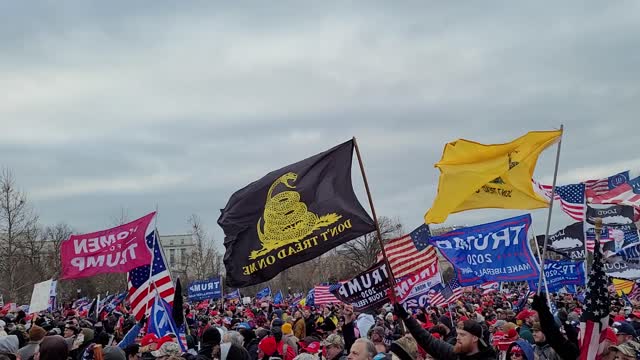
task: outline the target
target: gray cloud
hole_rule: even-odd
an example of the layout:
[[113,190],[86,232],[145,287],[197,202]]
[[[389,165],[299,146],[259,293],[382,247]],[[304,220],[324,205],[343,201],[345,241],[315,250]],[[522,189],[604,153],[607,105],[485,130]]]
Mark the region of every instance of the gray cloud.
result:
[[[0,105],[0,164],[12,168],[46,224],[64,220],[83,232],[107,225],[123,206],[132,217],[159,207],[161,233],[187,232],[186,218],[198,212],[219,239],[223,236],[214,221],[231,193],[271,170],[324,150],[353,136],[358,136],[379,214],[400,218],[408,230],[418,225],[437,192],[438,171],[431,166],[439,159],[444,143],[463,137],[486,143],[509,141],[529,130],[566,126],[559,180],[571,182],[640,166],[631,146],[640,140],[638,73],[640,26],[637,2],[537,4],[487,3],[476,6],[414,2],[392,7],[387,3],[315,3],[283,2],[263,8],[216,2],[154,2],[153,6],[120,2],[85,2],[71,5],[44,1],[37,4],[1,3],[0,12],[12,15],[0,24],[0,92],[4,95]],[[453,215],[447,223],[473,224],[520,213],[482,209]],[[555,153],[552,148],[541,156],[536,177],[550,181]],[[545,211],[533,211],[537,232],[543,231]],[[354,171],[354,182],[362,202],[366,203],[360,178]],[[555,209],[554,227],[571,221]]]

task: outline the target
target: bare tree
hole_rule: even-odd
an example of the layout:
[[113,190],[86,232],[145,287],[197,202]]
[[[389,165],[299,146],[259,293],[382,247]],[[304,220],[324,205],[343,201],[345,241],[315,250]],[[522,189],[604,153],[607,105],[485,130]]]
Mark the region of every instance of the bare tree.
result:
[[2,276],[0,287],[7,292],[9,298],[14,299],[18,298],[18,291],[34,283],[26,273],[19,267],[24,259],[24,252],[25,242],[36,234],[38,218],[28,204],[26,194],[17,189],[14,176],[9,169],[5,168],[0,172],[0,258],[0,272]]
[[200,219],[196,214],[192,214],[188,221],[192,229],[192,235],[195,242],[195,248],[190,255],[190,268],[196,279],[203,279],[209,276],[220,274],[221,265],[220,267],[221,259],[213,247],[213,239],[209,237],[208,233],[202,224]]
[[64,223],[59,223],[52,226],[46,226],[42,232],[42,239],[44,242],[44,252],[47,259],[47,267],[50,271],[50,276],[57,276],[60,272],[61,268],[60,255],[60,250],[62,242],[68,239],[74,232],[70,225]]
[[[363,270],[371,266],[377,262],[377,257],[381,250],[380,243],[378,240],[377,233],[373,232],[364,236],[360,237],[345,244],[340,248],[339,253],[356,266],[356,270]],[[390,239],[398,237],[402,235],[402,226],[397,219],[393,219],[383,216],[378,218],[378,222],[380,227],[383,242],[385,243]]]

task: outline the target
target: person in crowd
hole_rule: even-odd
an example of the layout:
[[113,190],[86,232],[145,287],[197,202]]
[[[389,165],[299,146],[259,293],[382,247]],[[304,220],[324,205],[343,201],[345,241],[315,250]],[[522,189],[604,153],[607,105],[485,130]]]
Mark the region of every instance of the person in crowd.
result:
[[261,340],[258,346],[259,351],[258,354],[259,354],[258,358],[264,360],[272,360],[276,359],[285,360],[293,360],[296,356],[291,348],[285,347],[283,342],[278,340],[273,336],[267,336]]
[[550,310],[547,301],[546,294],[542,293],[534,295],[533,300],[531,305],[533,310],[537,311],[541,329],[545,336],[545,338],[549,344],[555,351],[558,356],[564,360],[575,359],[579,358],[580,352],[577,340],[577,332],[568,321],[564,321],[562,326],[566,336],[563,335]]
[[[180,356],[182,353],[182,351],[179,344],[173,341],[164,342],[157,350],[151,352],[155,359],[165,360],[169,357],[174,356]],[[211,349],[211,353],[209,355],[209,359],[214,359],[213,354],[219,354],[219,346],[209,348]],[[197,359],[201,359],[200,353],[197,357]]]
[[620,345],[610,347],[610,351],[613,359],[620,360],[637,360],[640,356],[640,343],[633,341],[628,341]]
[[20,358],[26,360],[31,359],[34,355],[39,350],[40,344],[46,335],[46,331],[41,327],[33,324],[29,331],[29,340],[26,345],[18,350],[17,354]]
[[11,334],[9,335],[0,337],[0,355],[6,355],[9,359],[14,360],[17,358],[16,354],[19,348],[19,341],[17,336]]
[[248,325],[243,325],[239,329],[240,334],[243,336],[244,341],[243,346],[249,355],[251,360],[258,360],[258,345],[260,341],[256,336],[255,331]]
[[298,338],[294,336],[291,323],[285,323],[281,328],[282,330],[284,343],[293,348],[294,352],[297,354],[299,353],[299,349],[298,344],[299,340]]
[[345,343],[343,339],[340,335],[336,334],[330,334],[321,344],[323,347],[323,351],[324,357],[328,360],[346,360],[345,349]]
[[250,358],[249,354],[243,347],[231,342],[227,342],[220,345],[220,354],[218,358],[220,360],[249,360]]
[[358,338],[353,344],[347,358],[349,360],[373,360],[376,355],[376,351],[374,343],[369,340],[365,338]]
[[212,355],[214,352],[219,353],[219,348],[221,340],[221,334],[216,327],[208,327],[203,333],[201,341],[201,347],[196,358],[198,360],[214,360]]
[[140,357],[140,345],[135,343],[127,346],[123,349],[125,353],[127,360],[138,360]]
[[306,335],[306,323],[305,319],[304,319],[301,311],[296,311],[294,314],[293,332],[295,337],[299,339],[303,339]]
[[122,349],[117,346],[105,346],[102,350],[102,352],[103,360],[127,360],[126,354],[123,349]]
[[402,305],[395,303],[394,310],[396,315],[401,318],[413,337],[422,348],[429,354],[435,358],[443,360],[466,359],[483,360],[488,359],[492,360],[496,358],[496,354],[493,348],[486,343],[482,326],[475,321],[471,320],[462,321],[462,325],[458,330],[457,341],[455,346],[452,345],[442,340],[436,339],[427,331],[420,326],[416,320],[412,318]]
[[534,346],[534,350],[535,354],[539,360],[561,360],[553,348],[549,344],[546,339],[546,337],[542,331],[541,326],[539,322],[534,322],[532,326],[532,332],[535,342]]
[[614,328],[617,338],[617,345],[620,345],[626,342],[634,340],[636,336],[636,333],[632,325],[629,322],[623,321],[621,322],[614,322],[612,327]]
[[519,337],[527,341],[531,344],[535,343],[532,332],[531,327],[534,321],[536,321],[537,313],[530,310],[526,309],[523,310],[517,315],[516,320],[522,322],[519,329],[518,334],[519,332]]
[[393,342],[390,347],[389,352],[391,356],[391,360],[416,360],[419,354],[418,351],[418,346],[415,340],[411,337],[405,336]]
[[64,338],[58,335],[48,336],[44,337],[39,347],[38,352],[34,356],[34,360],[67,360],[68,355],[69,351],[68,345]]
[[510,345],[507,351],[507,355],[506,360],[535,360],[535,353],[533,348],[529,342],[523,339],[520,339]]

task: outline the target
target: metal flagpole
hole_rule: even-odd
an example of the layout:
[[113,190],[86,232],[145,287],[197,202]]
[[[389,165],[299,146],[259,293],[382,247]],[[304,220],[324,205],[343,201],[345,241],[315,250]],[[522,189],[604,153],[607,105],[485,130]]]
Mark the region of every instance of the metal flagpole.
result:
[[369,203],[371,209],[376,230],[376,234],[380,245],[385,263],[389,272],[389,277],[390,291],[389,296],[392,304],[395,304],[395,283],[396,283],[394,274],[388,259],[382,238],[381,232],[370,190],[367,178],[365,173],[364,166],[357,142],[356,138],[353,136],[353,141],[363,180]]
[[543,246],[543,250],[541,262],[540,266],[541,268],[538,284],[537,294],[539,295],[541,291],[544,273],[544,261],[546,257],[547,249],[547,242],[549,237],[550,225],[552,214],[553,206],[555,198],[556,185],[559,162],[561,147],[563,132],[563,124],[560,127],[561,134],[557,145],[557,149],[554,172],[551,195],[550,199],[548,215],[546,226],[545,236]]
[[[154,216],[154,228],[153,233],[154,231],[152,246],[150,250],[151,252],[151,261],[149,265],[150,266],[149,275],[149,293],[151,290],[151,286],[155,287],[155,283],[152,278],[153,274],[153,266],[155,258],[155,247],[157,239],[157,230],[156,232],[157,226],[158,210],[158,206],[156,203],[156,212]],[[148,315],[149,308],[148,307],[148,301],[145,301],[145,309],[144,316]],[[157,293],[157,288],[156,291]]]

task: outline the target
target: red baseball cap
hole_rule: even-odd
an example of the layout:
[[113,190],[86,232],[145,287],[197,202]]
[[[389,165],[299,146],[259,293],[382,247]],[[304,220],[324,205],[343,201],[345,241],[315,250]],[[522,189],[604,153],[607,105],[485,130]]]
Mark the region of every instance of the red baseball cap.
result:
[[141,340],[141,346],[147,346],[153,343],[157,343],[158,342],[158,338],[155,334],[151,333],[150,334],[146,334]]
[[159,348],[165,343],[169,342],[173,342],[173,338],[167,335],[165,335],[157,340],[157,348]]
[[306,347],[302,349],[308,353],[315,354],[319,351],[321,346],[320,343],[321,342],[312,342]]

